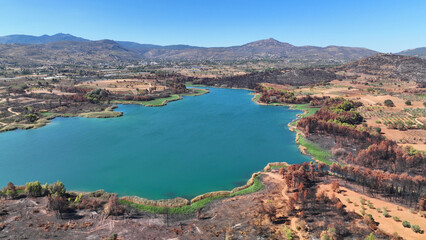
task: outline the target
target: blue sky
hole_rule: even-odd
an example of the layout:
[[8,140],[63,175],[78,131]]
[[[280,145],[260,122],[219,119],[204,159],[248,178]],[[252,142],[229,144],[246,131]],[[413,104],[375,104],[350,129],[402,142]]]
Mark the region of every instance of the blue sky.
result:
[[71,34],[94,40],[103,39],[124,40],[162,45],[175,44],[187,44],[201,46],[225,46],[240,45],[248,42],[271,37],[295,45],[311,45],[322,46],[333,45],[365,47],[382,52],[395,52],[406,49],[426,46],[426,0],[337,0],[333,1],[319,0],[257,0],[217,0],[213,1],[193,0],[115,0],[70,0],[66,1],[52,0],[0,0],[0,36],[12,34],[27,34],[31,35],[54,34],[60,32]]

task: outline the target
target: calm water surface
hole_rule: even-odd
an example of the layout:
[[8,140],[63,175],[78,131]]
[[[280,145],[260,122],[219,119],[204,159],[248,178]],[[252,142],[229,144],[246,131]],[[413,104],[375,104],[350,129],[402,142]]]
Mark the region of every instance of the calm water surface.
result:
[[210,191],[225,190],[244,184],[253,172],[260,170],[269,162],[284,161],[291,163],[298,163],[309,160],[308,156],[301,155],[295,143],[295,134],[289,131],[287,125],[299,112],[284,107],[260,106],[251,101],[252,96],[249,91],[241,90],[211,88],[211,93],[200,96],[186,97],[180,101],[172,102],[164,107],[145,107],[137,105],[120,105],[117,110],[124,112],[124,117],[107,119],[67,118],[56,118],[48,125],[42,128],[31,130],[19,130],[0,134],[0,185],[5,186],[10,180],[16,184],[23,184],[29,181],[38,180],[43,183],[59,180],[63,181],[67,189],[86,191],[101,189],[125,195],[135,195],[153,199],[170,198],[178,196],[190,197]]

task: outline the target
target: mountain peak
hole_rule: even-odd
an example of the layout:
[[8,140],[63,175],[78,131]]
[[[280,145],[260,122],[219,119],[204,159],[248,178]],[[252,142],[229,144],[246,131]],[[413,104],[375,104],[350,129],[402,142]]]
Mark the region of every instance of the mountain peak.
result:
[[294,45],[292,45],[287,43],[281,42],[273,38],[267,38],[269,39],[264,39],[256,41],[246,44],[246,46],[257,47],[290,47]]

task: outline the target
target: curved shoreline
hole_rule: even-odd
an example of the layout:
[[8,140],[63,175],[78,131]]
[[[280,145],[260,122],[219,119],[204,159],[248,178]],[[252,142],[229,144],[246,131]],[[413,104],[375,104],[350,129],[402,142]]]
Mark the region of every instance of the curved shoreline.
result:
[[[179,197],[172,199],[151,200],[137,196],[124,196],[119,198],[122,203],[134,206],[135,207],[153,207],[157,211],[162,211],[166,208],[170,208],[175,210],[180,209],[191,211],[204,205],[215,199],[229,197],[254,192],[259,190],[263,187],[252,189],[248,188],[255,186],[256,181],[260,181],[258,178],[263,172],[256,172],[250,177],[245,185],[233,189],[229,191],[217,191],[204,193],[195,197],[190,200]],[[264,173],[265,172],[270,171],[273,167],[288,166],[289,164],[285,162],[277,162],[273,163],[268,163],[264,168]],[[63,116],[59,115],[53,115],[47,118],[50,120],[56,117],[90,117],[88,116],[73,115],[71,116],[67,115]],[[284,106],[292,109],[292,105],[282,105],[274,104],[274,106]],[[207,90],[199,94],[192,96],[203,95],[211,91]],[[252,100],[259,105],[269,105],[267,104],[262,104],[253,100],[257,95],[255,94]],[[116,106],[114,107],[109,107],[107,111],[112,111]],[[100,118],[94,112],[92,117]],[[89,194],[94,192],[83,192],[83,194]],[[162,106],[166,105],[170,101],[166,101]],[[71,190],[70,192],[79,193],[79,192]],[[120,112],[118,112],[120,116],[124,115]],[[309,110],[303,110],[305,113]],[[135,104],[133,103],[126,103],[129,104]],[[122,104],[127,104],[125,103],[119,103]]]
[[[253,185],[256,177],[262,174],[262,172],[257,172],[252,174],[251,178],[247,182],[244,186],[237,187],[230,191],[217,191],[205,193],[197,196],[190,200],[190,204],[185,203],[185,201],[182,201],[183,198],[178,197],[173,199],[151,200],[135,196],[124,196],[119,199],[132,203],[146,206],[161,207],[168,207],[172,206],[176,208],[182,207],[189,206],[202,200],[212,198],[221,197],[225,197],[231,194],[248,188]],[[279,167],[283,166],[287,167],[289,164],[286,162],[273,162],[267,164],[264,168],[264,172],[271,171],[273,167]],[[295,140],[296,144],[298,144],[300,150],[302,154],[309,156],[314,160],[318,162],[315,158],[306,151],[301,149],[302,145],[301,146],[298,140],[300,132],[297,132]],[[258,94],[254,94],[252,101],[260,105],[269,105],[267,104],[261,103],[255,100]],[[306,109],[299,109],[303,111],[303,114],[297,114],[297,117],[301,117],[303,115],[308,114],[309,111]],[[293,105],[276,104],[271,106],[281,106],[288,107],[293,110]],[[292,125],[290,131],[295,131],[296,129]],[[296,119],[289,123],[289,128],[291,123],[297,120]],[[177,203],[176,205],[172,205],[173,203]],[[184,200],[189,201],[185,199]]]
[[[118,106],[114,105],[108,107],[104,111],[96,112],[89,112],[74,114],[68,114],[54,113],[48,117],[42,118],[38,120],[34,123],[27,124],[23,124],[17,123],[19,124],[12,123],[7,125],[3,125],[0,129],[0,133],[21,129],[19,130],[27,130],[40,128],[45,126],[51,122],[49,121],[59,117],[73,117],[96,118],[114,118],[123,116],[123,112],[113,111]],[[197,93],[191,93],[189,94],[175,95],[179,97],[175,99],[167,99],[163,101],[160,105],[149,104],[145,105],[141,103],[132,101],[126,102],[120,102],[114,101],[111,103],[120,104],[130,104],[141,105],[147,107],[159,107],[167,105],[167,103],[174,101],[182,100],[184,98],[181,96],[199,96],[211,92],[207,89],[201,89],[204,91]]]
[[253,98],[252,97],[252,101],[260,105],[276,106],[280,106],[289,107],[290,109],[303,111],[303,114],[296,114],[297,118],[290,122],[288,125],[289,130],[296,133],[295,141],[298,146],[300,152],[305,155],[311,157],[314,161],[318,163],[321,162],[328,164],[329,163],[320,160],[310,153],[309,152],[308,148],[304,146],[300,143],[299,139],[301,136],[304,137],[304,135],[302,132],[298,131],[296,126],[291,124],[297,124],[297,121],[301,118],[308,115],[309,114],[309,110],[305,108],[299,109],[295,109],[297,105],[295,104],[278,104],[280,103],[274,104],[268,104],[262,103],[258,101],[259,97],[260,94],[255,94]]

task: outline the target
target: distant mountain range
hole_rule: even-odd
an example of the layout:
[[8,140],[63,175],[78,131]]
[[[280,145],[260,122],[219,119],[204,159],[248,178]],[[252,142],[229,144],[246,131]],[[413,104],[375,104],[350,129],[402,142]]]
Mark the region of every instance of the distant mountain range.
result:
[[[310,61],[346,62],[356,60],[375,55],[377,52],[366,48],[333,46],[322,47],[310,46],[296,46],[270,38],[249,43],[240,46],[222,47],[199,47],[187,45],[174,45],[164,46],[149,44],[142,44],[133,42],[105,40],[93,41],[68,34],[59,33],[54,35],[32,36],[28,35],[12,35],[0,37],[0,62],[23,64],[79,64],[110,63],[148,59],[155,60],[231,60],[277,59],[295,61],[305,60]],[[398,54],[415,56],[424,54],[425,48],[404,51]]]
[[40,36],[24,35],[20,34],[4,36],[0,37],[0,44],[14,43],[25,44],[42,44],[51,42],[66,41],[73,41],[77,42],[90,41],[90,40],[78,37],[69,34],[57,33],[59,34],[51,35],[44,35]]

